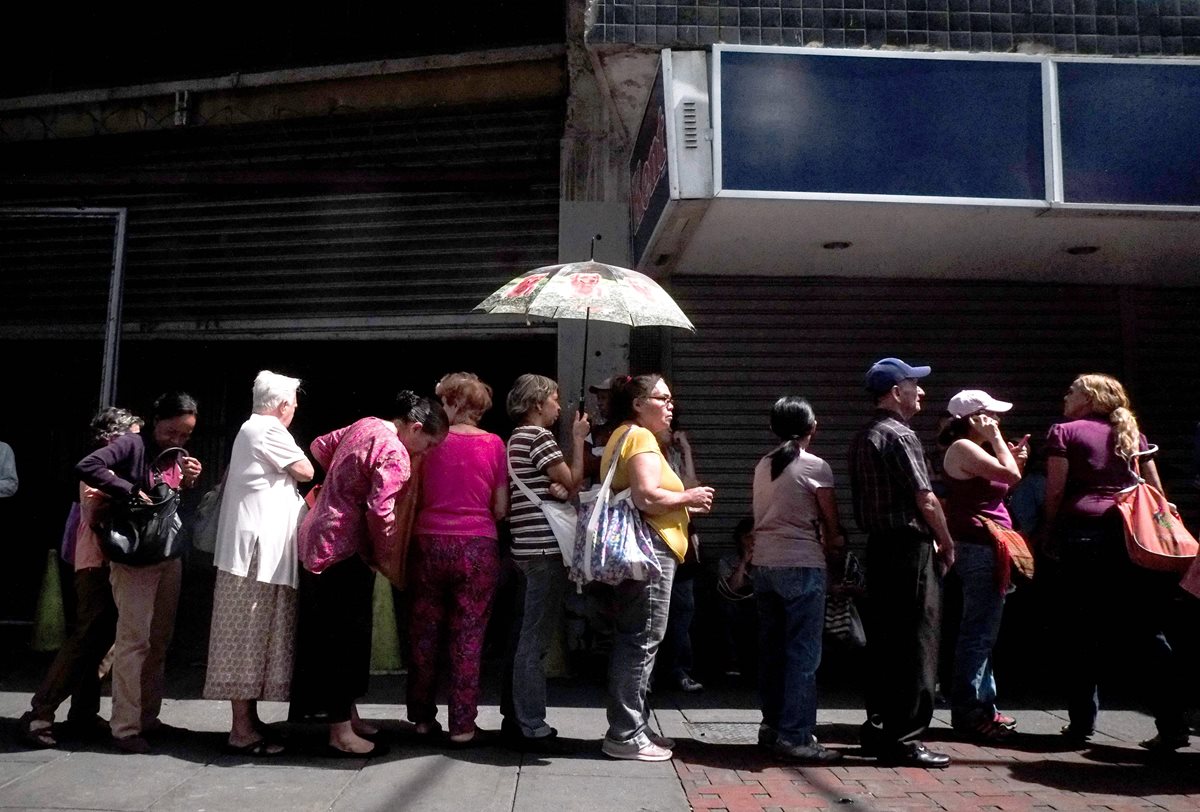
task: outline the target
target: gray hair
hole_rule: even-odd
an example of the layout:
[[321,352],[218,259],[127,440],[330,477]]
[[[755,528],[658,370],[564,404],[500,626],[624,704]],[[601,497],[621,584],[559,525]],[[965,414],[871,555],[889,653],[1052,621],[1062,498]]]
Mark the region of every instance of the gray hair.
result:
[[522,419],[532,410],[536,408],[558,391],[558,384],[553,380],[544,376],[533,374],[523,374],[517,378],[507,396],[506,403],[506,410],[511,419],[518,421]]
[[253,386],[253,411],[257,414],[268,414],[284,402],[292,402],[295,398],[301,383],[300,379],[278,374],[268,370],[263,370],[258,373]]
[[103,445],[122,435],[129,433],[136,426],[140,428],[145,423],[142,419],[123,408],[113,407],[108,407],[99,411],[93,418],[90,424],[90,429],[93,442],[99,445]]

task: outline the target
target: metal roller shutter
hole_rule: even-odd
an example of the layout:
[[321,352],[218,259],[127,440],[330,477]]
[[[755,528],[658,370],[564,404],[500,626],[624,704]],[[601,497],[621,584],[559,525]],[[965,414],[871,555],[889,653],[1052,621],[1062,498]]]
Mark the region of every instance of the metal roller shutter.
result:
[[[922,412],[913,425],[932,451],[937,418],[951,395],[962,388],[982,388],[1016,404],[1004,427],[1010,438],[1028,432],[1038,446],[1049,425],[1061,417],[1061,398],[1075,374],[1102,370],[1130,382],[1135,408],[1143,409],[1145,429],[1165,447],[1182,448],[1182,392],[1175,401],[1162,399],[1163,365],[1186,371],[1180,381],[1196,380],[1196,329],[1185,317],[1195,291],[1140,292],[1124,305],[1119,288],[992,283],[674,276],[670,290],[697,326],[695,336],[674,333],[668,338],[667,368],[695,449],[700,477],[718,491],[713,517],[704,522],[709,539],[725,544],[737,519],[750,513],[750,483],[755,462],[776,443],[767,425],[770,407],[776,397],[789,392],[808,398],[817,412],[819,428],[810,450],[829,461],[836,476],[843,523],[857,536],[851,510],[846,459],[851,436],[869,416],[871,404],[861,382],[871,361],[889,355],[933,367]],[[1140,339],[1130,346],[1128,314],[1147,310],[1157,318],[1140,317]],[[1178,478],[1167,487],[1182,494],[1183,482]],[[1126,374],[1136,362],[1141,374]]]
[[[53,192],[72,171],[87,174],[88,205],[129,207],[124,337],[266,338],[491,335],[525,326],[466,314],[507,277],[556,260],[558,235],[558,147],[562,125],[561,102],[550,100],[501,108],[425,111],[393,116],[351,117],[80,140],[76,143],[13,145],[3,153],[4,169],[22,170],[23,206],[72,204]],[[71,224],[27,225],[0,217],[0,261],[4,265],[0,325],[8,337],[57,337],[69,330],[88,331],[102,322],[111,242],[96,228]]]

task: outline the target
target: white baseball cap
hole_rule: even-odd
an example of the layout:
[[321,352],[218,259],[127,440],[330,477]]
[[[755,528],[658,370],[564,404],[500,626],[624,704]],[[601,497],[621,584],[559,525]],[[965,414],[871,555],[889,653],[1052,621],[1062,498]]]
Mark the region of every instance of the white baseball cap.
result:
[[962,390],[950,399],[947,410],[952,416],[959,418],[967,417],[980,412],[990,412],[1001,413],[1009,411],[1012,407],[1012,403],[995,399],[983,390]]

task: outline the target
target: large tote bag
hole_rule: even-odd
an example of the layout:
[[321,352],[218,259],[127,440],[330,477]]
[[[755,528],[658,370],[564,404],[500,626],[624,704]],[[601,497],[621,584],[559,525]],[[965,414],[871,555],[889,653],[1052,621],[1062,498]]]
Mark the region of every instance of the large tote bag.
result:
[[1147,569],[1182,573],[1188,570],[1196,558],[1200,545],[1183,524],[1181,518],[1162,492],[1150,485],[1141,477],[1138,457],[1154,453],[1159,449],[1153,445],[1149,450],[1133,455],[1132,470],[1137,478],[1136,484],[1117,493],[1113,498],[1124,520],[1127,552],[1134,564]]
[[580,496],[581,511],[573,558],[570,567],[569,578],[580,586],[594,582],[614,585],[626,580],[657,580],[662,574],[654,548],[655,531],[651,528],[633,503],[630,488],[613,495],[612,481],[630,429],[626,429],[600,489]]

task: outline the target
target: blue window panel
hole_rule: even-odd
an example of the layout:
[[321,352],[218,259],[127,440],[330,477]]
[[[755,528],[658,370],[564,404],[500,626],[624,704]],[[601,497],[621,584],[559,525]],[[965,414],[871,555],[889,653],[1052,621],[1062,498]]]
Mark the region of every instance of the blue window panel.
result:
[[1200,205],[1200,67],[1181,65],[1150,65],[1059,62],[1058,66],[1064,196],[1067,202],[1162,205]]
[[840,57],[721,51],[722,186],[726,189],[843,194],[873,194],[1035,200],[1046,198],[1040,64],[1033,62]]

